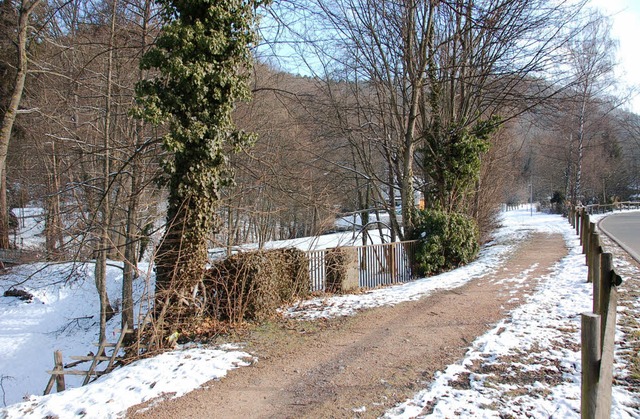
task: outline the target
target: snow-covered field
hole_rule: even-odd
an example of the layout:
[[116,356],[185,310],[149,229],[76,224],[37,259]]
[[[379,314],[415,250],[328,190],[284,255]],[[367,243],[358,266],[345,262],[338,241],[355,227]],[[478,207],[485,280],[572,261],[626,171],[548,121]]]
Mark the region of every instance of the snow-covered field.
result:
[[[350,315],[361,309],[416,299],[442,288],[453,288],[492,270],[517,242],[525,239],[530,231],[560,232],[564,236],[570,252],[529,299],[490,331],[473,342],[464,360],[439,373],[434,382],[410,399],[386,413],[388,418],[411,418],[430,410],[435,417],[579,417],[580,377],[579,322],[581,313],[590,310],[591,286],[585,283],[586,269],[576,236],[566,220],[558,216],[531,213],[523,210],[503,213],[503,226],[495,235],[495,240],[484,248],[479,259],[470,265],[439,276],[361,294],[309,300],[283,310],[284,315],[305,318]],[[221,378],[231,369],[249,365],[255,359],[240,348],[231,346],[213,347],[189,346],[126,366],[83,387],[67,376],[67,387],[75,387],[59,394],[40,396],[50,376],[45,373],[53,367],[53,350],[60,349],[65,356],[85,354],[96,348],[91,344],[97,340],[97,298],[93,281],[93,266],[67,264],[48,266],[37,264],[16,268],[0,278],[0,294],[13,285],[34,295],[33,302],[26,302],[14,297],[0,297],[0,395],[5,408],[0,410],[0,417],[114,418],[123,416],[127,407],[159,396],[172,397],[181,395],[212,379]],[[533,380],[523,389],[495,382],[477,367],[481,365],[509,365],[507,374],[527,374],[541,379]],[[614,387],[613,418],[638,418],[640,401],[620,387]],[[109,292],[112,301],[118,301],[122,270],[115,264],[109,268]],[[140,301],[153,286],[151,271],[147,270],[136,284],[136,296]],[[564,379],[560,382],[546,382],[543,375],[547,368],[561,369]],[[348,240],[348,234],[320,240],[330,242]],[[120,320],[117,316],[109,323],[112,336]],[[616,372],[623,374],[626,366],[618,360]],[[295,242],[299,246],[310,246],[309,242]]]

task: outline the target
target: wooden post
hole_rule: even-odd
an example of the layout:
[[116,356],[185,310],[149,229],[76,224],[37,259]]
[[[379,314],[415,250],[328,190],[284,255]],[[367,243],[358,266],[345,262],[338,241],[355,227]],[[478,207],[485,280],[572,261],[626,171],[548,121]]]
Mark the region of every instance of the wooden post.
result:
[[580,244],[582,247],[583,243],[583,235],[585,226],[586,212],[584,208],[583,208],[581,212],[580,222],[579,231]]
[[575,219],[575,223],[576,235],[580,236],[581,221],[582,213],[582,209],[577,209],[576,212]]
[[64,370],[62,352],[57,349],[54,353],[54,367],[50,378],[42,395],[48,395],[53,387],[54,381],[56,384],[56,391],[60,392],[65,390]]
[[595,313],[601,315],[601,337],[604,338],[604,327],[607,322],[607,315],[609,307],[610,297],[612,285],[613,263],[613,257],[611,253],[602,253],[600,263],[600,278],[599,301],[598,311]]
[[389,251],[388,270],[389,268],[391,279],[389,283],[395,283],[397,278],[396,255],[396,245],[389,245],[388,247]]
[[587,241],[589,229],[590,221],[590,215],[585,212],[583,215],[583,225],[581,228],[581,236],[582,254],[586,254]]
[[589,270],[590,274],[590,278],[593,284],[593,313],[599,313],[599,298],[601,282],[600,278],[601,276],[601,255],[602,251],[598,232],[594,232],[592,235],[592,252],[593,256]]
[[573,208],[569,207],[567,213],[567,218],[569,223],[573,228],[574,226],[572,216],[572,209]]
[[606,320],[601,326],[603,331],[600,366],[598,376],[599,378],[597,386],[597,397],[595,415],[597,419],[609,419],[611,414],[613,374],[614,353],[615,339],[617,300],[617,288],[611,285]]
[[586,252],[586,243],[585,241],[586,233],[588,229],[588,223],[589,225],[588,218],[588,214],[585,213],[583,216],[583,224],[581,228],[581,232],[580,243],[582,247],[582,253],[585,254]]
[[601,354],[601,340],[600,336],[601,324],[601,317],[593,313],[583,313],[581,317],[581,337],[582,349],[581,353],[582,357],[581,361],[582,371],[581,394],[581,419],[590,419],[595,418],[597,399],[598,380]]
[[[54,353],[54,359],[55,369],[61,372],[63,371],[63,359],[62,352],[57,349]],[[65,390],[65,381],[64,374],[61,373],[56,375],[55,382],[56,380],[56,391],[61,392]]]
[[590,265],[592,257],[592,234],[596,231],[596,227],[594,222],[590,222],[589,224],[589,228],[586,236],[585,237],[586,241],[585,242],[585,255],[586,255],[585,259],[587,266],[591,266]]

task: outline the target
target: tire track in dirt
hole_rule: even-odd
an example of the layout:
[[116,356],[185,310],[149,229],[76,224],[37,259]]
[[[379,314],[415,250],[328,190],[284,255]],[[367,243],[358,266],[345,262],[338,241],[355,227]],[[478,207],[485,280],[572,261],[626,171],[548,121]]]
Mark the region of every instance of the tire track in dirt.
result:
[[363,311],[352,317],[316,323],[293,321],[284,322],[256,331],[248,340],[246,350],[260,359],[252,366],[232,371],[222,380],[209,382],[206,386],[180,398],[163,401],[148,411],[135,413],[143,406],[132,407],[128,412],[128,418],[295,418],[378,417],[391,407],[428,385],[436,372],[461,359],[474,339],[487,331],[513,308],[520,304],[543,276],[551,272],[555,263],[568,254],[562,235],[536,233],[520,245],[494,273],[471,281],[459,288],[438,292],[417,301]]

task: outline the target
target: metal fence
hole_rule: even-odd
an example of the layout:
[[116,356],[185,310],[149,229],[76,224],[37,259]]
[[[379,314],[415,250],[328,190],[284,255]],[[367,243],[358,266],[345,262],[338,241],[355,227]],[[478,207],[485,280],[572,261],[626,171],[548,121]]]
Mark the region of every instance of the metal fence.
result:
[[308,251],[307,255],[309,259],[309,267],[311,287],[311,292],[320,291],[324,291],[326,284],[326,278],[325,259],[326,249],[320,250]]
[[[378,286],[411,281],[416,278],[410,263],[418,241],[406,241],[390,243],[351,247],[357,250],[357,258],[358,280],[360,288],[374,288]],[[307,252],[309,260],[309,268],[311,280],[311,291],[326,291],[326,253],[332,249],[324,249]]]

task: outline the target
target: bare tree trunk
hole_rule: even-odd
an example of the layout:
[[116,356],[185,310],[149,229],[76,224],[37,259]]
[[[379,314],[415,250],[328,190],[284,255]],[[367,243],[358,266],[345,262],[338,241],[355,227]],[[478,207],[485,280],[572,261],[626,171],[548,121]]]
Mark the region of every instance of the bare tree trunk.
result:
[[136,214],[138,207],[138,203],[137,178],[134,171],[131,181],[131,194],[127,211],[126,234],[126,241],[124,253],[124,260],[122,298],[121,323],[123,328],[126,326],[132,328],[134,327],[133,292],[133,281],[136,275],[137,269],[137,239]]
[[390,219],[391,227],[390,231],[391,236],[390,241],[394,243],[397,239],[397,234],[401,231],[396,215],[396,204],[394,182],[393,170],[391,162],[389,160],[388,165],[388,173],[389,181],[388,179],[389,189],[389,208],[388,210]]
[[[137,153],[145,127],[144,121],[138,121],[136,125],[134,136],[134,155],[132,156],[129,198],[127,210],[126,228],[122,296],[122,311],[121,326],[131,328],[135,327],[134,322],[133,281],[137,275],[137,264],[139,256],[139,246],[140,234],[137,215],[139,207],[140,197],[141,170],[140,157]],[[143,15],[142,14],[141,53],[145,52],[147,47],[148,27],[151,11],[151,1],[145,1]],[[144,76],[143,72],[140,68],[137,80],[142,80]]]
[[17,37],[17,70],[10,99],[9,104],[0,124],[0,242],[0,248],[4,249],[9,248],[9,234],[8,211],[6,192],[6,162],[9,144],[14,124],[18,111],[24,89],[28,66],[27,49],[28,27],[30,15],[41,0],[35,0],[31,3],[28,3],[24,0],[18,6],[18,24],[16,29]]
[[103,143],[104,150],[103,155],[103,176],[102,195],[99,208],[100,236],[96,257],[95,274],[96,285],[100,300],[100,343],[106,339],[106,322],[114,315],[114,311],[109,301],[106,283],[107,257],[109,245],[110,195],[110,139],[112,104],[111,96],[112,92],[113,62],[113,49],[115,33],[115,27],[117,4],[117,0],[113,0],[111,20],[111,29],[108,49],[106,90],[105,97],[105,109]]
[[60,217],[60,200],[59,196],[60,184],[58,169],[58,162],[56,156],[55,143],[51,142],[52,156],[51,162],[52,166],[49,175],[49,193],[46,199],[47,205],[45,224],[45,248],[47,253],[47,257],[55,260],[64,250],[64,245],[62,229],[62,225]]
[[577,162],[576,169],[575,192],[576,201],[580,200],[580,197],[582,193],[581,189],[582,187],[581,183],[582,177],[582,167],[584,155],[584,151],[585,143],[584,145],[585,133],[585,112],[587,97],[586,88],[583,94],[579,117],[578,138]]
[[569,140],[568,155],[566,159],[566,166],[564,172],[564,180],[565,196],[571,203],[574,207],[577,203],[575,197],[573,193],[572,182],[572,165],[573,157],[572,159],[573,149],[573,137],[570,133]]
[[0,173],[0,209],[1,213],[0,218],[0,249],[7,249],[10,247],[9,236],[9,232],[8,213],[9,209],[7,203],[7,194],[6,171],[6,164]]

